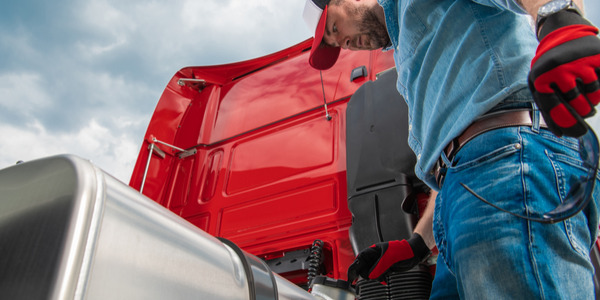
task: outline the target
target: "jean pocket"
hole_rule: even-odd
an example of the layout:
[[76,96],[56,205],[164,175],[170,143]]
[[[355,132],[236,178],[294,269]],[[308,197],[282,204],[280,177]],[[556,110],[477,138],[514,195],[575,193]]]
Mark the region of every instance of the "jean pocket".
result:
[[[592,200],[590,207],[582,212],[564,221],[566,235],[573,249],[585,258],[589,255],[589,250],[595,241],[596,229],[598,222],[595,220],[588,220],[588,218],[597,218],[597,209],[596,202]],[[587,171],[586,167],[579,157],[569,155],[545,152],[554,170],[555,179],[558,195],[561,202],[568,201],[567,197],[570,189]],[[596,180],[596,187],[598,184],[598,174]],[[597,191],[594,196],[597,197]]]
[[459,172],[463,171],[486,164],[492,163],[507,157],[516,153],[521,149],[521,143],[512,143],[497,148],[486,151],[485,150],[479,151],[475,151],[478,149],[470,149],[466,148],[460,151],[452,161],[452,165],[449,167],[449,171],[455,172]]

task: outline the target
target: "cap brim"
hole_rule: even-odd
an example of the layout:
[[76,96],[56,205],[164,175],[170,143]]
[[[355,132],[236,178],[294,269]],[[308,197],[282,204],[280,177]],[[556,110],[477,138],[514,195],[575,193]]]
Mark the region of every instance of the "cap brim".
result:
[[341,48],[339,47],[330,47],[322,44],[323,36],[324,36],[327,18],[327,12],[328,6],[326,6],[320,18],[316,29],[311,51],[309,58],[309,62],[312,67],[316,69],[323,70],[329,69],[334,65],[338,58]]

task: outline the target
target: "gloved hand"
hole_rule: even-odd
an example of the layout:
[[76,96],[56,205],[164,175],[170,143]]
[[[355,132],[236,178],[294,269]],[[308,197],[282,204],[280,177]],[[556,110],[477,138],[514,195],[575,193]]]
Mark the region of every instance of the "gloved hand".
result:
[[533,60],[528,82],[536,103],[551,131],[558,136],[566,135],[573,137],[583,136],[587,130],[583,118],[589,117],[595,114],[595,107],[600,101],[600,39],[596,36],[599,30],[590,24],[586,19],[571,11],[562,11],[547,18],[543,25],[538,37],[540,43]]
[[403,272],[411,269],[424,260],[431,254],[430,250],[427,246],[422,238],[419,234],[414,233],[410,239],[399,241],[397,240],[375,244],[359,253],[354,261],[350,266],[348,270],[348,280],[351,284],[359,275],[366,279],[376,279],[383,282],[385,274],[389,271]]

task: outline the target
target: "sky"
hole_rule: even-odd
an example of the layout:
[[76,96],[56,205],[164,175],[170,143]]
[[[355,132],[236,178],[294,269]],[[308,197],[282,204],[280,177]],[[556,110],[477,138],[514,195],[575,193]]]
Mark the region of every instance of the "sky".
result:
[[[73,154],[89,160],[121,181],[128,183],[148,124],[157,102],[170,78],[183,67],[222,64],[256,58],[289,47],[312,36],[301,17],[304,0],[92,0],[7,0],[0,3],[0,169],[13,165],[18,161],[27,161],[59,154]],[[600,0],[586,0],[587,17],[600,26]],[[589,122],[600,133],[600,115]]]

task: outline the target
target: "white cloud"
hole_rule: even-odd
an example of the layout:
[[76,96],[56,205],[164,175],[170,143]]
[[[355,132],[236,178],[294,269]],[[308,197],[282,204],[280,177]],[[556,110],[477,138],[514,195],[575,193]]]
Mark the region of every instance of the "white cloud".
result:
[[[214,29],[221,29],[225,32],[236,35],[240,32],[254,31],[262,22],[261,20],[272,17],[272,4],[264,0],[249,1],[245,0],[217,1],[202,2],[192,0],[188,0],[184,2],[181,15],[187,28],[193,30],[203,30],[207,28]],[[247,22],[253,18],[254,22]]]
[[89,58],[93,58],[94,56],[106,54],[113,50],[126,45],[131,35],[136,29],[137,25],[133,19],[128,15],[114,6],[107,0],[93,0],[84,2],[77,20],[79,26],[98,37],[92,39],[84,38],[76,44],[80,52]]
[[126,38],[119,38],[113,41],[106,44],[101,44],[95,43],[91,45],[88,45],[80,43],[78,45],[80,48],[81,53],[87,56],[92,60],[94,56],[106,54],[111,51],[117,48],[126,44]]
[[0,168],[8,167],[20,160],[27,161],[60,154],[74,154],[86,159],[90,159],[93,163],[123,182],[128,183],[139,149],[139,143],[134,143],[137,139],[126,132],[116,132],[100,125],[97,121],[92,119],[75,133],[65,133],[59,134],[47,131],[40,123],[35,121],[25,126],[16,126],[5,124],[0,124],[0,140],[6,141],[0,144],[0,150],[3,154],[0,158]]
[[42,109],[50,105],[51,103],[48,93],[44,88],[42,83],[43,81],[41,74],[29,72],[22,72],[20,73],[10,73],[0,74],[0,105],[0,109],[27,115],[31,115],[36,110]]
[[301,17],[304,1],[241,0],[219,1],[204,1],[186,0],[181,8],[182,31],[200,46],[222,49],[227,49],[236,54],[225,61],[229,62],[236,61],[236,57],[244,59],[252,58],[268,54],[296,44],[311,36],[311,34],[304,24]]
[[21,25],[13,27],[11,30],[0,33],[0,50],[2,47],[11,49],[15,53],[24,58],[34,59],[39,58],[39,55],[35,48],[31,46],[31,40],[34,39],[29,31]]
[[83,7],[79,15],[81,17],[80,21],[82,25],[90,26],[99,32],[115,36],[119,36],[124,33],[133,31],[138,27],[133,17],[122,10],[123,4],[119,2],[114,2],[116,5],[107,0],[91,0],[83,2]]

